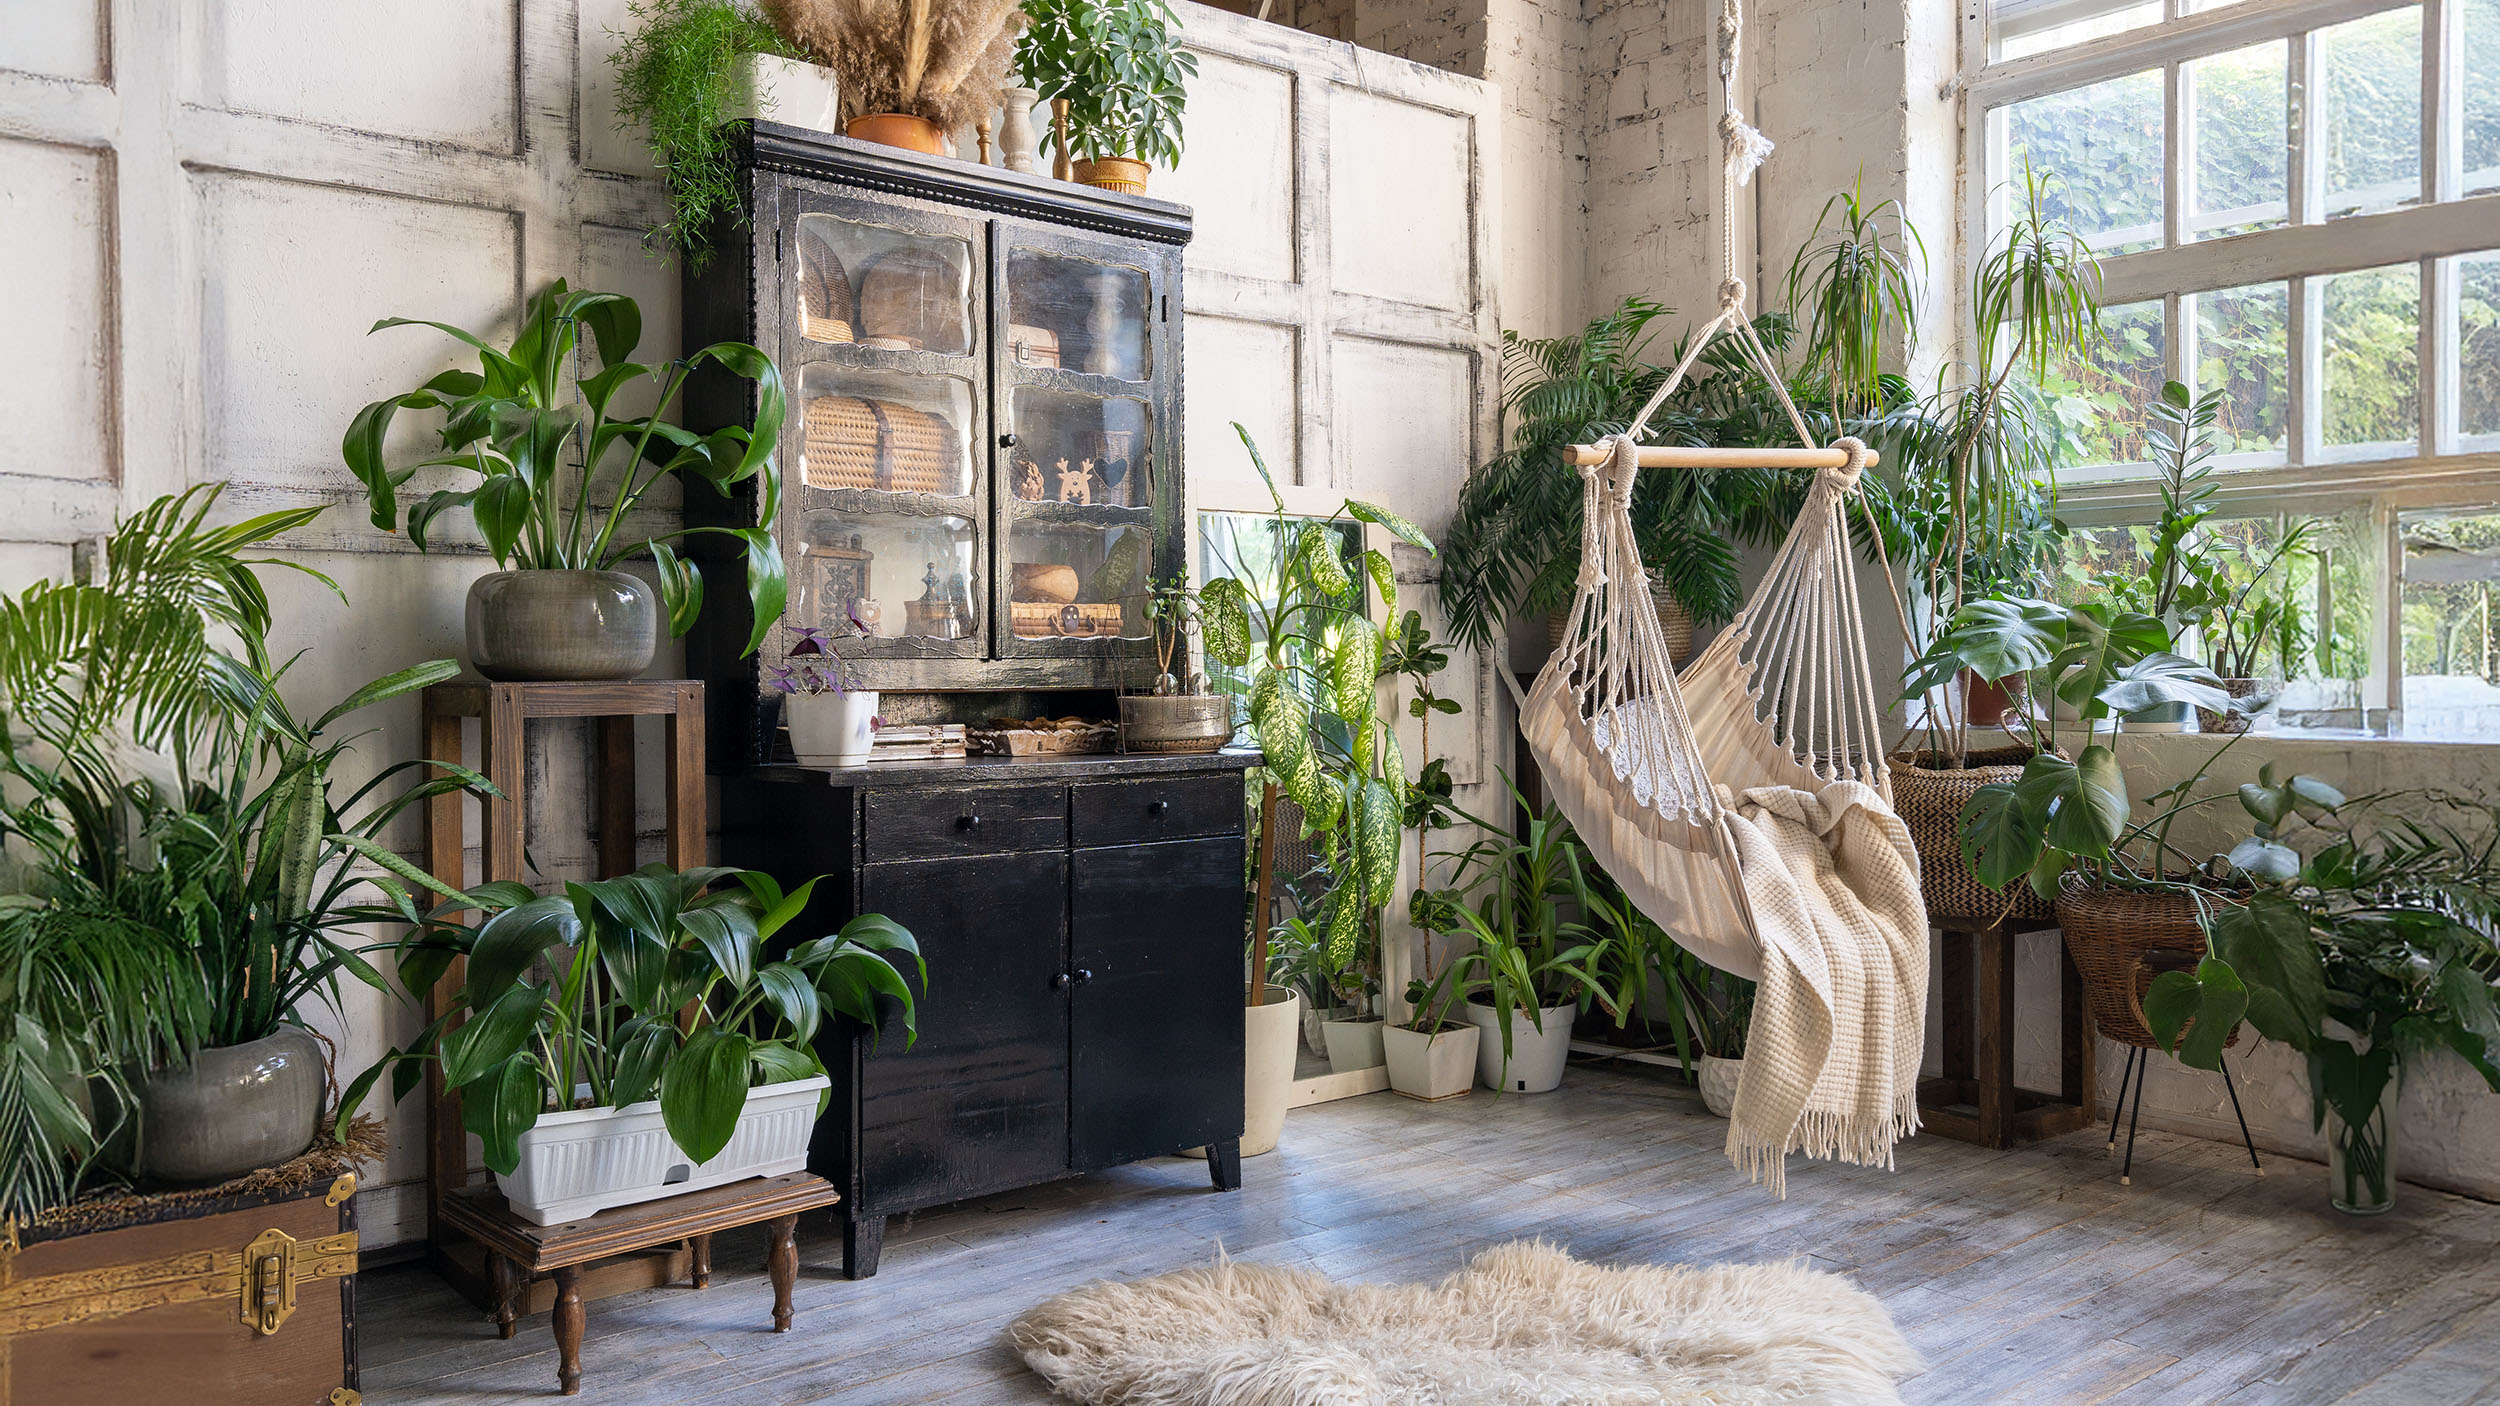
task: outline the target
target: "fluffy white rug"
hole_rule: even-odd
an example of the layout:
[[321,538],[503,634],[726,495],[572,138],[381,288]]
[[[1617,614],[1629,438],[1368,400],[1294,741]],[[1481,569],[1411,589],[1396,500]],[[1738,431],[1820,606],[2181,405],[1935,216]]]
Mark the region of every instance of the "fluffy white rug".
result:
[[1121,1406],[1351,1406],[1355,1403],[1432,1403],[1436,1406],[1672,1403],[1899,1402],[1896,1381],[1922,1366],[1878,1300],[1834,1275],[1795,1265],[1607,1268],[1580,1263],[1549,1244],[1518,1242],[1489,1249],[1437,1286],[1334,1284],[1312,1272],[1224,1261],[1128,1283],[1100,1283],[1054,1297],[1011,1324],[1008,1339],[1026,1362],[1069,1398]]

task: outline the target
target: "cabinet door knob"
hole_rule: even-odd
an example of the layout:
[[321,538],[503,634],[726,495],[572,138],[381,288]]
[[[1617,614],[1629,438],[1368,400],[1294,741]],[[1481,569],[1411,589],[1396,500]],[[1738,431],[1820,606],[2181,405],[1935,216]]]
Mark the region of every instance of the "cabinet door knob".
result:
[[1087,985],[1094,978],[1094,974],[1090,969],[1080,968],[1074,972],[1074,983],[1079,986]]
[[980,816],[976,813],[961,816],[958,821],[959,829],[969,831],[977,829],[980,824]]
[[1054,991],[1062,991],[1068,988],[1071,978],[1069,973],[1062,972],[1051,975],[1049,986]]
[[1149,814],[1159,817],[1163,815],[1168,811],[1169,805],[1168,799],[1157,799],[1149,803],[1148,808]]
[[1001,448],[1015,448],[1018,443],[1018,436],[1013,432],[1004,432],[999,435],[998,440]]

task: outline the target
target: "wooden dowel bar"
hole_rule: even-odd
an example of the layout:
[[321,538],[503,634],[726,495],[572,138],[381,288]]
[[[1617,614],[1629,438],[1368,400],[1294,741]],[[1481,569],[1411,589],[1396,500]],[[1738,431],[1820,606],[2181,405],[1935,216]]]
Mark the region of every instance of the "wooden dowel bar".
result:
[[[1714,469],[1748,467],[1814,469],[1843,467],[1847,461],[1846,452],[1837,449],[1644,446],[1637,450],[1639,467]],[[1577,467],[1604,464],[1611,452],[1603,445],[1571,445],[1565,452],[1566,462]],[[1880,455],[1869,449],[1865,463],[1870,468],[1880,463]]]

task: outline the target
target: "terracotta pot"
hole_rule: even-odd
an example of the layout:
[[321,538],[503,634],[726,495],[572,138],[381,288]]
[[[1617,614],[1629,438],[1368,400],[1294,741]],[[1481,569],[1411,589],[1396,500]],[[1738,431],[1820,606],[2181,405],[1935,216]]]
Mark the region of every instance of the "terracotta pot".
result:
[[873,113],[851,118],[845,126],[845,134],[852,139],[894,146],[934,156],[947,155],[943,132],[934,123],[916,116],[893,113]]
[[1128,158],[1111,157],[1074,161],[1072,169],[1074,179],[1079,183],[1097,188],[1138,195],[1146,193],[1150,167],[1144,162]]
[[2249,732],[2256,716],[2273,703],[2282,688],[2276,680],[2250,677],[2233,677],[2220,680],[2232,701],[2226,710],[2214,710],[2200,706],[2196,709],[2200,730],[2210,734],[2236,735]]
[[1966,720],[1973,727],[1995,727],[2001,725],[2025,691],[2024,677],[2017,675],[1993,682],[1985,681],[1966,669],[1960,676]]

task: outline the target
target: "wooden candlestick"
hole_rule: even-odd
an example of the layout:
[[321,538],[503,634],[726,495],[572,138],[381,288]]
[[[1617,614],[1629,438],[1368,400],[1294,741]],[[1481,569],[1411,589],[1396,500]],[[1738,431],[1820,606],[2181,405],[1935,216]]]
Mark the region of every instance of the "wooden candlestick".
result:
[[1071,157],[1067,122],[1071,102],[1065,98],[1056,98],[1052,100],[1054,140],[1056,149],[1053,166],[1053,177],[1063,180],[1073,180],[1073,162]]

